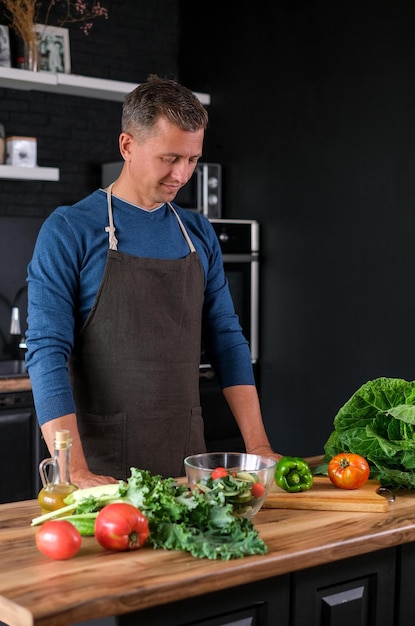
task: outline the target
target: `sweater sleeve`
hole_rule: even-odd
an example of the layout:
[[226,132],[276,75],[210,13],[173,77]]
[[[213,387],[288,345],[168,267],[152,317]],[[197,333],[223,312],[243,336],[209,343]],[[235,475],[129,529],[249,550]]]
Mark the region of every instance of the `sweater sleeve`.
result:
[[205,295],[203,318],[203,337],[206,354],[216,374],[221,388],[237,385],[254,385],[254,379],[251,355],[248,342],[244,335],[236,313],[224,267],[222,253],[215,234],[210,243],[210,254]]
[[40,424],[65,414],[75,412],[75,407],[69,377],[67,365],[73,345],[74,327],[74,306],[76,301],[77,285],[78,252],[76,239],[63,217],[57,212],[49,217],[43,225],[39,234],[32,259],[28,267],[28,320],[26,365],[30,376],[37,415]]

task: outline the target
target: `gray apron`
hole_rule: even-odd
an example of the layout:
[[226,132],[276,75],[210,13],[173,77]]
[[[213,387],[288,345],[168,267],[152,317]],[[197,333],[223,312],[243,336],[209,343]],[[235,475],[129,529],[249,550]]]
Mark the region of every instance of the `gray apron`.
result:
[[109,225],[107,229],[110,244],[104,274],[91,311],[76,340],[70,363],[70,370],[77,412],[78,426],[87,463],[92,472],[126,480],[130,475],[130,468],[146,469],[152,473],[176,477],[184,474],[183,459],[188,455],[206,451],[199,390],[199,370],[201,343],[201,326],[204,291],[203,267],[187,232],[174,208],[170,206],[189,245],[190,254],[180,259],[156,259],[132,256],[118,251],[112,212],[111,186],[107,190]]

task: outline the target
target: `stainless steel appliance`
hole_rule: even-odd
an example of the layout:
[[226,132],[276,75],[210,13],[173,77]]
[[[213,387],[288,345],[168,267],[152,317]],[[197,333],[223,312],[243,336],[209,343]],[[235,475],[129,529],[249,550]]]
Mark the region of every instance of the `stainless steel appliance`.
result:
[[255,220],[236,220],[210,219],[218,237],[221,247],[223,257],[225,273],[228,280],[231,293],[238,316],[245,335],[250,345],[252,360],[255,364],[259,357],[259,270],[260,252],[259,223]]
[[[245,336],[250,344],[251,354],[256,379],[258,385],[259,335],[260,244],[260,228],[257,220],[238,220],[210,219],[220,242],[225,270],[234,304]],[[244,445],[238,428],[219,387],[217,380],[204,354],[202,345],[200,373],[200,394],[204,420],[207,445],[209,451],[244,451]]]
[[[183,208],[201,213],[207,217],[215,219],[221,218],[222,206],[222,168],[220,164],[216,163],[207,163],[199,162],[196,167],[192,177],[184,187],[180,189],[174,201]],[[104,188],[116,180],[120,174],[123,166],[123,161],[118,161],[102,164],[102,170],[101,183]]]
[[210,219],[216,219],[221,218],[222,210],[222,169],[220,164],[216,163],[207,163],[199,162],[196,167],[193,175],[186,185],[180,189],[174,201],[183,208],[195,211],[201,213]]

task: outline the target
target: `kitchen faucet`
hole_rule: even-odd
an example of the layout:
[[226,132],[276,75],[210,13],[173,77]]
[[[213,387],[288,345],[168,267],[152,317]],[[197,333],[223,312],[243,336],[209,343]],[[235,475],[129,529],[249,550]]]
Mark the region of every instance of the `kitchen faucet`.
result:
[[19,301],[23,293],[27,290],[27,286],[25,284],[23,287],[19,288],[11,303],[8,298],[0,294],[0,299],[7,307],[10,312],[10,324],[8,336],[0,329],[0,334],[3,344],[3,352],[9,355],[13,359],[22,359],[21,349],[26,349],[25,339],[22,335],[21,329],[20,316]]
[[[7,297],[0,293],[0,301],[6,306],[10,316],[10,323],[8,335],[0,328],[0,339],[3,345],[3,349],[2,352],[13,359],[17,359],[19,360],[23,358],[21,350],[26,348],[25,338],[22,334],[21,328],[19,302],[22,295],[27,289],[27,284],[18,289],[12,301]],[[4,360],[5,356],[0,356],[0,359]]]
[[[3,344],[3,349],[5,353],[8,352],[8,342],[5,335],[0,327],[0,337]],[[1,294],[0,295],[0,301],[7,306],[6,307],[9,312],[12,307],[12,305],[8,298]]]
[[20,314],[20,310],[18,305],[20,297],[23,293],[27,291],[27,285],[24,285],[17,291],[14,297],[12,304],[11,312],[10,329],[9,334],[13,337],[19,337],[18,348],[26,348],[25,340],[21,333]]

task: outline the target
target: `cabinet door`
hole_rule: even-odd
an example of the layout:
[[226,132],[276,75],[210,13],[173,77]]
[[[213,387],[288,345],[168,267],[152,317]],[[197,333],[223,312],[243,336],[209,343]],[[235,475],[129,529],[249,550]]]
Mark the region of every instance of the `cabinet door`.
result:
[[397,608],[397,619],[395,623],[401,626],[413,626],[415,623],[415,604],[414,591],[415,569],[415,543],[408,543],[398,547],[397,589],[397,596],[396,600]]
[[15,410],[0,412],[0,503],[12,502],[35,498],[35,486],[37,482],[36,474],[37,470],[35,415],[32,409]]
[[119,626],[164,626],[289,626],[289,575],[261,581],[212,593],[207,593],[202,596],[120,616],[116,619]]
[[298,626],[374,626],[391,626],[394,622],[395,575],[396,548],[379,551],[301,571],[293,575],[293,625]]

